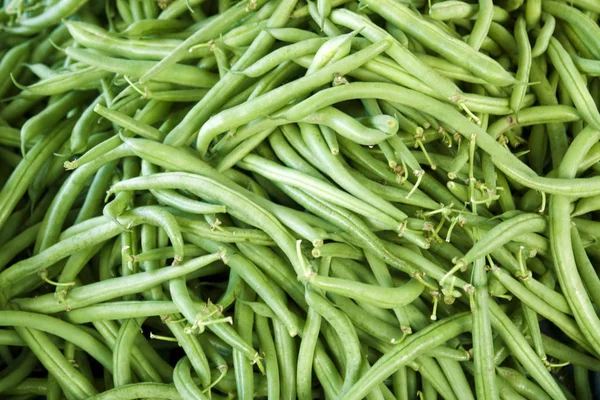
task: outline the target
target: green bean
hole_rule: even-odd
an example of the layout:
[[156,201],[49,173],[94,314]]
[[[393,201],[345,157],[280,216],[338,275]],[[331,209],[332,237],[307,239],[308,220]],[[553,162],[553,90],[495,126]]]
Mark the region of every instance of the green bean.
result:
[[401,400],[406,400],[409,398],[408,375],[407,371],[408,371],[407,367],[400,367],[397,372],[392,375],[392,380],[393,392],[396,399]]
[[218,171],[223,171],[232,167],[262,143],[275,129],[267,129],[243,141],[241,144],[231,151],[221,159],[216,166]]
[[5,243],[0,248],[0,271],[2,271],[15,256],[34,243],[35,239],[40,228],[40,224],[38,223],[24,230]]
[[76,225],[93,217],[99,214],[102,208],[102,203],[104,195],[109,187],[114,171],[118,162],[116,161],[112,161],[101,167],[94,177],[82,206],[75,221]]
[[30,62],[35,63],[40,63],[52,57],[52,52],[56,50],[53,44],[57,44],[60,45],[66,41],[70,36],[67,29],[65,25],[61,24],[55,27],[33,50],[31,55]]
[[343,347],[340,339],[333,327],[325,321],[322,321],[321,328],[324,337],[325,343],[328,347],[329,350],[332,355],[333,359],[338,370],[343,370],[346,368],[345,357]]
[[486,0],[479,0],[479,8],[476,21],[470,34],[467,43],[476,50],[478,50],[488,34],[489,29],[495,13],[495,9],[492,1]]
[[365,284],[357,282],[353,282],[335,278],[331,278],[318,275],[312,275],[308,280],[310,284],[327,292],[335,293],[359,300],[368,302],[383,308],[394,308],[404,306],[411,303],[413,299],[419,296],[425,287],[415,280],[401,287],[395,288],[382,288],[372,285]]
[[531,308],[525,304],[521,303],[521,307],[533,344],[535,350],[541,360],[545,360],[547,359],[545,351],[543,347],[541,336],[541,332],[539,324],[538,317],[537,313]]
[[[13,128],[6,126],[8,127],[0,127],[0,144],[8,147],[19,148],[21,143],[20,136],[20,130]],[[31,144],[28,145],[31,146]]]
[[[175,268],[168,267],[153,271],[143,272],[123,277],[114,278],[74,288],[69,291],[66,300],[72,310],[130,294],[137,293],[147,290],[169,279],[174,279],[192,272],[220,258],[221,254],[214,254],[193,259],[181,264]],[[57,301],[52,293],[30,299],[22,298],[13,300],[23,309],[38,312],[51,313],[65,310],[65,305]]]
[[187,197],[174,190],[162,189],[164,190],[152,190],[151,193],[162,203],[169,206],[174,207],[182,211],[194,214],[201,214],[224,213],[227,211],[226,206],[220,205],[215,205],[194,200]]
[[299,399],[304,400],[312,398],[311,381],[312,377],[312,365],[315,358],[315,351],[321,324],[321,316],[312,306],[308,311],[301,342],[299,347],[296,383],[297,385],[297,394]]
[[60,124],[41,140],[29,151],[28,155],[14,170],[0,192],[0,203],[2,206],[0,216],[0,228],[7,222],[6,221],[27,189],[27,182],[31,182],[45,161],[51,157],[54,151],[58,149],[66,139],[73,125],[71,121],[66,121]]
[[[65,51],[68,56],[76,60],[109,72],[117,73],[134,77],[138,77],[150,70],[155,63],[150,61],[130,60],[108,57],[99,57],[94,53],[90,51],[72,47],[68,47]],[[217,77],[212,73],[196,68],[190,66],[177,64],[167,73],[162,73],[153,78],[155,81],[179,84],[201,88],[211,88],[217,81]]]
[[[365,256],[378,284],[383,287],[393,287],[393,281],[385,262],[372,253],[372,251],[365,251]],[[411,325],[411,319],[408,317],[406,308],[396,308],[394,312],[400,324],[401,329],[408,329]]]
[[444,373],[457,398],[474,399],[473,394],[461,365],[458,361],[439,357],[436,359]]
[[[309,75],[331,63],[336,61],[348,55],[350,52],[353,39],[359,32],[358,30],[342,35],[338,28],[329,21],[329,19],[324,19],[325,23],[325,28],[330,32],[326,32],[331,38],[326,41],[318,50],[314,56],[305,74]],[[313,9],[313,3],[309,3],[309,9]]]
[[84,152],[88,147],[88,141],[91,133],[94,128],[94,124],[98,123],[98,117],[94,112],[94,107],[98,104],[107,104],[104,95],[100,95],[85,109],[75,125],[72,133],[70,147],[71,154],[79,154]]
[[467,82],[483,84],[486,82],[480,78],[476,77],[469,71],[463,68],[450,63],[442,59],[424,54],[417,54],[417,57],[423,62],[445,77],[462,81]]
[[336,294],[330,293],[328,296],[339,309],[343,311],[357,328],[362,330],[366,333],[377,339],[382,343],[391,344],[399,343],[403,337],[403,333],[401,330],[387,322],[383,321],[379,318],[369,315],[365,312],[365,308],[359,306],[347,298]]
[[473,357],[475,372],[475,385],[477,398],[482,398],[497,399],[499,395],[495,379],[493,353],[493,341],[488,304],[487,279],[485,269],[485,258],[480,258],[475,261],[473,268],[473,283],[475,290],[474,296],[473,327]]
[[455,399],[455,397],[451,386],[436,361],[428,357],[418,356],[415,363],[414,361],[409,364],[416,364],[417,367],[422,376],[422,385],[426,381],[431,385],[430,392],[429,391],[430,398],[437,398],[437,393],[444,393],[445,397],[449,399]]
[[161,12],[158,17],[159,21],[175,19],[182,14],[196,6],[203,1],[193,0],[187,2],[179,0],[176,0],[166,5]]
[[547,352],[547,354],[555,358],[564,362],[569,362],[574,365],[577,365],[592,371],[598,371],[600,368],[597,363],[596,359],[582,353],[562,343],[543,334],[542,335],[542,339],[544,347]]
[[[479,17],[480,6],[470,4],[460,1],[452,0],[434,4],[432,6],[429,13],[430,17],[436,20],[443,21],[457,19],[475,19]],[[494,6],[492,15],[494,20],[498,22],[505,22],[509,17],[507,12],[503,9],[497,6]]]
[[[432,96],[438,97],[443,100],[447,100],[435,90],[405,71],[396,63],[380,56],[379,56],[363,65],[363,67],[366,71],[370,72],[390,81],[422,92]],[[440,75],[437,72],[435,73],[440,80],[440,77],[445,80],[447,79]]]
[[545,162],[547,152],[548,142],[545,133],[545,129],[544,125],[534,125],[531,129],[528,144],[529,153],[528,154],[528,163],[539,176],[542,172],[543,166]]
[[62,97],[57,101],[47,107],[41,112],[34,117],[27,120],[21,129],[21,151],[25,156],[25,143],[27,143],[57,123],[70,111],[78,104],[85,99],[86,95],[80,92],[73,92]]
[[403,46],[407,47],[409,45],[409,41],[407,35],[399,29],[393,25],[386,22],[385,26],[385,30],[391,35]]
[[181,90],[173,90],[151,91],[149,93],[149,98],[164,102],[195,102],[199,101],[208,93],[207,89],[183,89]]
[[[131,255],[131,263],[142,263],[150,261],[163,260],[174,257],[175,251],[172,246],[161,248],[156,248],[155,244],[151,250],[144,251],[140,253]],[[194,245],[184,245],[184,251],[186,258],[201,256],[206,254],[206,252]],[[145,225],[142,227],[150,227],[150,225]],[[149,237],[151,237],[149,233]]]
[[[394,104],[390,104],[387,102],[381,102],[381,106],[384,112],[390,115],[393,115],[395,120],[396,120],[393,125],[388,122],[386,125],[380,124],[382,126],[379,130],[383,130],[387,128],[392,134],[396,134],[398,130],[406,132],[415,136],[423,135],[423,129],[410,120],[400,113],[398,111],[394,106]],[[365,122],[369,121],[377,122],[378,119],[381,120],[382,115],[377,115],[364,120]],[[389,129],[392,128],[393,130]]]
[[274,28],[268,29],[269,34],[279,41],[291,43],[298,43],[307,40],[319,38],[320,36],[314,32],[296,28],[288,27],[283,27],[281,28]]
[[594,101],[589,92],[583,79],[576,69],[576,68],[568,54],[557,39],[551,39],[548,52],[553,63],[565,85],[575,105],[585,121],[596,129],[600,129],[600,115]]
[[133,400],[139,398],[150,398],[158,396],[158,397],[173,400],[179,400],[183,399],[174,385],[161,383],[147,382],[143,382],[126,385],[112,389],[87,398],[90,400],[107,400],[116,398],[122,400]]
[[27,378],[19,383],[18,385],[4,392],[5,394],[16,395],[21,395],[40,396],[47,395],[49,387],[48,380],[41,378]]
[[525,126],[543,123],[555,123],[576,121],[581,118],[579,112],[572,107],[561,105],[545,106],[531,107],[520,111],[520,113],[507,116],[503,119],[498,120],[488,127],[488,133],[496,138],[508,131],[508,130],[517,126]]
[[85,0],[60,0],[50,7],[48,7],[40,14],[20,20],[19,27],[17,27],[17,31],[20,29],[27,34],[31,34],[36,33],[44,29],[52,26],[76,12],[79,8],[85,4]]
[[525,15],[527,30],[534,28],[539,22],[541,18],[542,14],[542,4],[541,0],[527,0],[525,10]]
[[198,340],[202,346],[208,358],[213,364],[217,366],[217,370],[223,375],[227,374],[229,368],[225,359],[219,352],[216,345],[213,344],[214,341],[218,341],[218,338],[209,332],[206,332],[199,336],[198,335]]
[[100,251],[101,245],[95,245],[72,254],[67,261],[62,270],[57,281],[60,285],[57,285],[55,293],[58,298],[63,299],[69,284],[74,281],[81,272],[81,271],[90,260],[93,257]]
[[[514,237],[516,233],[521,234],[527,232],[540,232],[545,230],[547,226],[547,222],[544,218],[534,214],[522,214],[505,221],[490,230],[479,240],[473,246],[458,262],[467,265],[491,251],[509,241]],[[493,245],[492,249],[488,248]]]
[[34,100],[37,96],[48,96],[66,93],[71,90],[75,91],[95,88],[99,86],[98,81],[110,75],[109,71],[99,69],[93,66],[81,68],[74,71],[61,72],[44,78],[33,84],[26,86],[17,85],[22,89],[22,95]]
[[145,123],[123,114],[117,111],[111,110],[99,103],[95,105],[93,111],[128,130],[143,137],[154,140],[160,141],[164,138],[164,134],[157,129]]
[[0,244],[4,244],[8,239],[18,232],[19,229],[25,218],[28,211],[27,207],[26,207],[14,212],[7,220],[5,225],[0,233]]
[[128,25],[134,22],[134,18],[132,13],[131,8],[128,3],[123,0],[117,0],[116,3],[116,8],[118,13],[121,17]]
[[327,40],[326,38],[315,38],[282,47],[270,53],[247,68],[242,73],[247,76],[252,77],[257,77],[261,76],[285,61],[305,55],[314,54]]
[[144,206],[129,210],[129,214],[135,217],[142,219],[145,223],[149,223],[161,227],[169,238],[174,250],[174,255],[172,265],[176,265],[185,257],[183,239],[181,235],[181,230],[176,218],[169,212],[157,206]]
[[530,73],[532,58],[532,52],[526,29],[526,23],[524,17],[520,16],[515,25],[515,35],[517,43],[518,57],[519,61],[516,79],[520,82],[513,90],[510,100],[510,107],[517,115],[521,109],[523,100],[527,90],[527,86]]
[[327,107],[308,115],[301,120],[301,122],[322,124],[334,130],[339,134],[357,143],[365,145],[373,145],[390,138],[398,132],[399,122],[397,119],[387,115],[381,115],[375,116],[368,120],[361,121],[352,119],[348,116],[332,107]]
[[[274,342],[271,333],[267,318],[256,314],[256,328],[261,350],[265,358],[265,366],[267,378],[268,392],[268,398],[279,398],[280,396],[278,361]],[[299,357],[303,353],[299,352]]]
[[216,304],[224,309],[228,309],[234,302],[239,293],[243,281],[239,275],[234,271],[230,271],[227,286],[224,292],[221,296]]
[[588,0],[574,0],[569,4],[579,6],[579,7],[596,13],[600,13],[600,6],[599,6],[593,2]]
[[209,398],[199,389],[193,381],[191,375],[191,367],[189,359],[185,356],[179,360],[174,370],[173,379],[176,389],[183,398],[198,400],[204,400]]
[[242,241],[265,246],[273,245],[273,242],[268,235],[261,231],[250,229],[246,229],[230,227],[221,227],[217,229],[212,228],[206,223],[182,217],[176,217],[177,220],[183,231],[187,233],[191,233],[201,237],[226,243],[233,243]]
[[408,199],[407,197],[411,189],[405,181],[406,190],[378,183],[370,179],[365,177],[357,171],[348,167],[347,169],[351,172],[360,183],[375,194],[386,200],[406,204],[418,206],[422,208],[434,210],[439,208],[439,204],[418,190],[414,191]]
[[[545,73],[542,69],[542,65],[547,65],[538,61],[531,64],[530,81],[540,82],[532,87],[532,91],[536,94],[541,105],[557,105],[558,102],[556,98],[555,91],[546,77]],[[559,124],[547,124],[546,129],[548,133],[548,139],[552,156],[552,162],[553,166],[557,167],[565,152],[568,144],[565,130],[563,125]]]
[[561,312],[567,314],[572,315],[572,312],[566,300],[562,295],[547,287],[539,281],[534,279],[533,277],[525,276],[526,279],[522,279],[523,284],[533,293],[537,296],[544,300],[547,304]]
[[578,269],[587,290],[592,300],[596,305],[600,304],[600,281],[586,253],[580,236],[577,229],[571,229],[571,238],[573,246],[573,250]]
[[133,342],[139,330],[139,325],[143,324],[143,320],[138,324],[138,320],[130,318],[123,322],[117,336],[113,354],[113,374],[115,386],[121,386],[132,383],[132,373],[130,368],[131,350],[133,346]]
[[30,40],[13,47],[3,56],[0,62],[0,75],[2,78],[2,82],[0,85],[0,97],[4,98],[5,95],[12,87],[10,78],[12,73],[16,77],[21,68],[21,64],[25,61],[32,43]]
[[360,348],[355,330],[348,320],[346,316],[334,308],[323,297],[316,293],[309,290],[305,292],[306,300],[310,307],[314,307],[316,311],[332,325],[343,342],[346,347],[345,364],[345,376],[344,383],[342,387],[342,392],[354,385],[358,377],[360,366]]
[[118,301],[104,304],[96,304],[70,311],[69,313],[65,314],[65,318],[70,322],[76,324],[83,324],[95,321],[108,320],[115,320],[127,318],[133,318],[157,316],[177,313],[178,310],[172,301]]
[[[569,303],[578,324],[594,349],[596,348],[596,340],[593,328],[598,322],[598,317],[594,314],[590,315],[591,308],[591,302],[585,291],[582,281],[576,269],[576,264],[572,250],[564,248],[565,243],[570,245],[569,227],[565,237],[565,234],[559,234],[558,228],[563,227],[570,222],[568,215],[568,200],[563,197],[554,197],[551,203],[551,212],[554,217],[551,221],[551,242],[555,265],[560,265],[558,276],[560,282],[565,285],[564,290],[565,297]],[[568,272],[567,267],[574,268],[574,273]],[[556,243],[557,236],[561,238],[561,244]],[[571,292],[576,288],[578,288],[579,293]],[[562,264],[568,260],[571,264],[568,265]],[[568,273],[569,278],[566,282],[566,273]],[[560,219],[561,215],[566,217]]]
[[593,399],[592,388],[591,390],[589,379],[589,372],[588,370],[578,366],[574,366],[575,394],[577,399],[584,399],[588,400]]
[[531,51],[531,55],[535,58],[540,56],[546,52],[549,44],[550,39],[555,30],[556,22],[555,17],[549,14],[544,14],[543,18],[545,22],[539,33],[535,43]]
[[37,77],[43,79],[51,76],[55,74],[54,70],[51,68],[45,65],[46,64],[30,64],[26,65],[29,70],[34,73]]
[[28,194],[34,204],[40,199],[47,188],[55,186],[55,183],[63,176],[64,172],[63,163],[68,160],[69,156],[64,153],[68,152],[69,144],[70,143],[64,142],[62,146],[58,149],[58,153],[55,153],[53,157],[48,160],[45,166],[46,173],[41,173],[36,176],[28,189]]
[[595,77],[600,76],[600,64],[595,60],[591,60],[584,58],[578,56],[574,54],[571,54],[571,58],[578,69],[583,73],[589,76],[593,76]]
[[[6,141],[0,177],[32,177],[1,192],[8,200],[0,242],[0,307],[62,320],[106,346],[109,368],[92,366],[98,352],[59,335],[49,352],[37,348],[40,358],[62,356],[53,365],[40,364],[49,399],[87,397],[85,386],[120,397],[224,398],[225,394],[242,397],[413,399],[420,388],[424,397],[467,398],[563,398],[574,397],[553,375],[562,360],[574,360],[581,386],[600,351],[599,321],[595,308],[600,287],[592,263],[600,254],[600,226],[594,222],[594,200],[600,193],[597,109],[600,87],[595,75],[594,41],[581,28],[598,17],[580,0],[562,17],[545,10],[541,0],[502,0],[500,5],[439,1],[428,9],[422,1],[348,0],[211,2],[176,0],[175,20],[149,24],[167,2],[89,4],[67,23],[77,41],[55,34],[69,54],[56,50],[37,61],[24,53],[25,70],[16,79],[29,87],[11,87],[0,118],[0,142]],[[45,45],[51,29],[33,35],[18,22],[42,14],[55,0],[35,10],[17,0],[6,0],[0,19],[5,26],[0,55],[28,40]],[[0,333],[0,359],[9,366],[26,342],[13,330]],[[37,146],[62,125],[78,128],[51,151]],[[29,160],[15,155],[17,146],[49,153],[34,169],[22,169]],[[569,340],[557,344],[542,334],[549,322]],[[197,70],[210,75],[213,83],[197,90],[191,86]],[[64,98],[76,94],[82,99],[55,113]],[[136,321],[156,339],[149,343],[135,328]],[[41,111],[57,121],[33,125]],[[111,183],[109,203],[103,206],[101,192]],[[75,363],[77,374],[69,377],[64,361]],[[175,386],[142,386],[138,383],[174,382]],[[14,140],[23,127],[32,140]],[[208,252],[219,252],[212,261],[197,261]],[[54,93],[43,104],[36,91]],[[68,54],[88,56],[90,64],[79,61]],[[540,55],[532,54],[530,39],[536,41]],[[548,194],[550,217],[542,215]],[[471,212],[460,211],[466,201],[473,206]],[[572,22],[582,11],[588,20]],[[185,76],[175,83],[180,66]]]
[[290,400],[296,398],[296,379],[297,373],[296,369],[297,363],[297,353],[296,344],[294,338],[290,337],[282,324],[277,319],[273,319],[274,336],[275,346],[279,368],[281,385],[280,390],[280,398]]
[[76,399],[86,399],[91,397],[98,392],[89,381],[70,363],[65,358],[54,344],[45,333],[36,329],[19,327],[15,329],[25,341],[30,349],[37,357],[47,370],[55,376],[60,385],[70,392]]
[[[96,25],[91,24],[79,21],[66,21],[65,25],[76,42],[87,48],[101,51],[106,53],[133,59],[148,60],[159,60],[168,55],[181,42],[176,40],[142,40],[122,39],[108,32]],[[189,51],[184,58],[198,58],[209,54],[209,49],[196,48]]]
[[54,400],[59,399],[62,395],[63,397],[63,390],[59,384],[56,378],[51,374],[49,374],[48,377],[48,391],[47,396],[50,400]]
[[550,397],[538,386],[530,382],[527,378],[517,371],[510,368],[503,367],[499,367],[495,370],[498,372],[498,376],[503,378],[505,380],[519,393],[527,398],[546,399],[550,399]]
[[[153,357],[153,364],[146,358],[156,352],[149,346],[146,341],[138,336],[138,345],[132,349],[132,360],[131,365],[135,372],[142,380],[151,381],[160,381],[162,376],[163,379],[169,380],[172,375],[172,368],[166,365],[166,372],[164,371],[165,363],[160,357]],[[99,321],[92,323],[94,327],[103,338],[105,342],[110,349],[114,349],[119,329],[118,323],[111,321]],[[158,368],[160,365],[161,376],[157,372],[155,366]]]
[[[313,155],[303,139],[298,125],[294,124],[281,125],[281,132],[287,141],[286,143],[280,139],[280,136],[275,135],[276,141],[273,149],[277,156],[287,165],[314,177],[326,181],[325,176],[320,173],[316,168],[319,163],[317,158]],[[342,140],[345,138],[341,135],[338,139]]]
[[[596,327],[600,321],[594,312],[589,298],[585,292],[585,288],[577,270],[576,260],[571,245],[570,228],[564,228],[569,230],[562,233],[560,230],[570,223],[568,198],[560,196],[554,196],[550,204],[550,219],[551,244],[554,264],[557,268],[557,275],[565,296],[579,326],[593,348],[597,351],[598,338],[595,332]],[[597,141],[599,131],[588,127],[578,135],[565,156],[565,162],[561,163],[558,176],[573,177],[576,173],[578,162],[582,156],[580,152],[584,154]],[[564,247],[566,243],[569,247]]]

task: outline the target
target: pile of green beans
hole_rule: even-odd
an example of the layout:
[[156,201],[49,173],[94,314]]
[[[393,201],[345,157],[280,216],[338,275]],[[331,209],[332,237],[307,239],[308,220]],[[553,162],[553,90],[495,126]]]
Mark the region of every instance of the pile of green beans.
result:
[[0,399],[338,399],[342,400],[599,399],[600,389],[600,5],[596,0],[0,0]]

